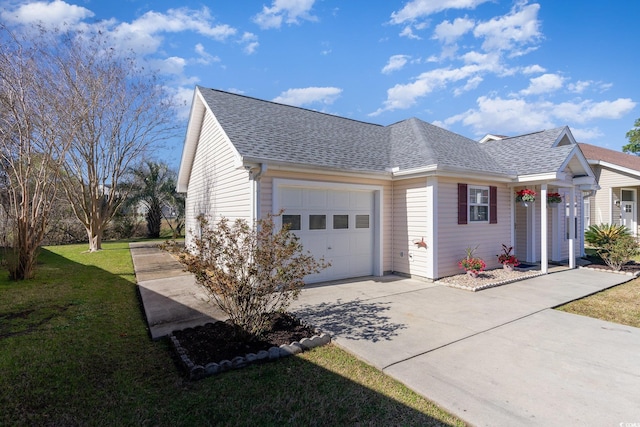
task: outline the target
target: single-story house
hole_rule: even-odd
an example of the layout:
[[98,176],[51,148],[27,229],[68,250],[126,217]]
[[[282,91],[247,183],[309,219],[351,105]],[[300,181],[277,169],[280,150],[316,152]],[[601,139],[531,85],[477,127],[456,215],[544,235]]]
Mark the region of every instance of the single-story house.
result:
[[[547,272],[549,261],[568,261],[572,268],[583,250],[581,222],[583,195],[597,187],[595,176],[567,126],[509,138],[492,135],[478,142],[415,118],[384,126],[202,87],[196,86],[179,171],[177,191],[186,193],[186,217],[187,243],[193,238],[197,216],[255,219],[284,210],[278,221],[285,222],[312,254],[331,261],[331,267],[306,279],[311,282],[393,273],[432,280],[461,273],[457,262],[465,256],[465,249],[477,247],[476,256],[483,258],[489,268],[500,267],[497,258],[503,243],[514,246],[516,256],[522,261],[541,263],[542,272]],[[516,192],[525,189],[536,191],[538,200],[526,207],[516,202]],[[561,193],[564,209],[546,205],[547,193]]]
[[638,192],[640,188],[640,157],[625,153],[588,144],[580,143],[580,148],[587,159],[598,180],[600,189],[585,201],[585,226],[596,224],[617,224],[626,226],[634,236],[638,236]]

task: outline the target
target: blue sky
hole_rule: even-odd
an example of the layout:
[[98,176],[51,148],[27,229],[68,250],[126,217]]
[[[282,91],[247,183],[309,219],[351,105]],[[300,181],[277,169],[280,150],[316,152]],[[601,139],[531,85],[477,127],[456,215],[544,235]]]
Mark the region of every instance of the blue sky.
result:
[[[112,33],[122,47],[130,48],[166,79],[171,93],[189,104],[196,84],[385,125],[414,116],[476,140],[487,134],[515,135],[569,124],[577,140],[617,150],[627,143],[625,134],[640,115],[640,76],[636,42],[640,39],[640,2],[636,0],[601,1],[579,0],[412,0],[406,1],[268,0],[257,1],[79,0],[32,1],[0,0],[0,20],[11,27],[39,19],[47,25],[65,25],[86,30],[99,28]],[[173,166],[178,166],[183,140],[178,137],[160,155]],[[177,116],[186,129],[188,111],[187,107]]]

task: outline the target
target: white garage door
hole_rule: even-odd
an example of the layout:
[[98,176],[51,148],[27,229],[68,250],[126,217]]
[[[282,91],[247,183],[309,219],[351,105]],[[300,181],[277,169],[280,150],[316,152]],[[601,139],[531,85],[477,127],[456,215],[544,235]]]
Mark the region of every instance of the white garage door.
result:
[[279,206],[285,210],[282,217],[283,224],[288,224],[290,228],[300,239],[305,251],[310,251],[316,259],[322,257],[332,265],[320,273],[309,276],[304,280],[308,283],[371,275],[373,274],[374,245],[374,191],[335,190],[331,189],[291,187],[282,187],[279,191]]

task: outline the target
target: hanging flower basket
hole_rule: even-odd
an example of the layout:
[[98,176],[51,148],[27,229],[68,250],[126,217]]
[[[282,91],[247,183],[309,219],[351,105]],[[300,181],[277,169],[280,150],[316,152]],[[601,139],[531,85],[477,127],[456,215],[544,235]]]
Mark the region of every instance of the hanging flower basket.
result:
[[553,208],[557,207],[558,204],[562,202],[562,197],[559,193],[555,192],[557,193],[552,192],[547,194],[547,202],[549,206]]
[[528,207],[529,203],[534,203],[536,199],[536,195],[537,193],[533,190],[528,189],[524,189],[517,192],[516,193],[516,202],[521,202],[524,207]]

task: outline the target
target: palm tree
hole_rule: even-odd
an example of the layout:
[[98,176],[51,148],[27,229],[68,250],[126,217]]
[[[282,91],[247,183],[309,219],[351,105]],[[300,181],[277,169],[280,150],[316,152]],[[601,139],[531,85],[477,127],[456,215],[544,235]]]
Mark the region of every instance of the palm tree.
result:
[[162,219],[164,216],[163,208],[170,208],[176,212],[185,211],[177,207],[178,199],[175,191],[176,183],[176,174],[166,163],[150,161],[146,161],[138,166],[130,170],[132,177],[132,190],[127,201],[128,206],[135,209],[141,205],[146,209],[145,216],[147,224],[147,236],[151,238],[159,238]]

